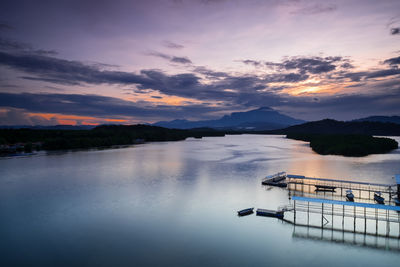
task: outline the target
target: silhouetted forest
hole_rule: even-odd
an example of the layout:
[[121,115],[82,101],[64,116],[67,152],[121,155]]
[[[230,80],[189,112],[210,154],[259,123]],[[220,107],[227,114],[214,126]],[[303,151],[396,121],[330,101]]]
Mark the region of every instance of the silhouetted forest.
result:
[[309,122],[303,124],[291,126],[283,129],[259,132],[257,133],[268,134],[300,134],[298,133],[307,134],[352,134],[369,135],[392,136],[400,136],[400,124],[398,124],[387,122],[354,121],[345,122],[328,119],[324,119],[319,121]]
[[226,133],[205,128],[187,130],[169,129],[160,127],[145,125],[132,125],[128,126],[120,125],[104,125],[88,130],[52,130],[22,129],[0,129],[0,144],[3,150],[9,149],[11,144],[13,150],[30,152],[33,149],[55,150],[103,147],[118,145],[126,145],[145,142],[156,141],[174,141],[183,140],[189,137],[200,138],[207,136],[224,136]]
[[375,137],[368,135],[334,134],[336,135],[322,134],[300,134],[292,133],[285,136],[288,138],[310,142],[310,146],[316,153],[324,155],[332,155],[355,156],[357,157],[372,154],[378,154],[385,153],[398,148],[398,142],[389,138]]

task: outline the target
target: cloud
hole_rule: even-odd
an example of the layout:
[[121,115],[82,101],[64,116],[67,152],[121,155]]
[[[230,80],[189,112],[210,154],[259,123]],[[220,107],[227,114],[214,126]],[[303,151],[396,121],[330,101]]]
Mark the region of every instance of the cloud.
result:
[[0,50],[7,51],[12,51],[23,52],[40,55],[46,55],[53,56],[58,54],[57,52],[53,50],[35,49],[29,44],[20,42],[13,40],[5,39],[0,37]]
[[[279,74],[275,76],[271,75],[266,78],[258,77],[253,75],[233,76],[226,73],[213,73],[209,72],[205,69],[197,70],[210,75],[217,75],[224,78],[213,83],[209,84],[203,84],[200,77],[193,73],[185,73],[172,75],[168,75],[159,70],[141,70],[138,74],[129,72],[105,70],[100,70],[97,66],[89,65],[76,61],[71,61],[43,55],[20,53],[21,54],[13,53],[0,52],[0,65],[6,66],[29,74],[20,77],[30,80],[43,81],[58,84],[69,85],[96,84],[108,84],[135,85],[139,91],[150,89],[159,91],[165,94],[188,97],[195,97],[199,99],[222,100],[250,92],[254,93],[261,89],[266,87],[265,83],[278,80],[283,81],[287,79],[293,80],[294,76],[286,76]],[[225,89],[236,89],[239,93],[226,92]]]
[[13,27],[8,24],[4,22],[0,22],[0,31],[3,30],[10,30],[14,29]]
[[297,71],[303,74],[307,73],[312,74],[318,74],[330,72],[335,70],[339,68],[349,69],[355,67],[348,61],[350,60],[340,57],[322,57],[312,56],[310,57],[290,57],[282,60],[282,62],[272,62],[268,61],[245,59],[247,60],[240,60],[242,63],[256,67],[268,68],[279,71]]
[[398,27],[394,28],[391,28],[390,31],[391,35],[395,35],[400,34],[400,28]]
[[169,60],[172,62],[184,64],[191,64],[192,62],[191,60],[186,57],[178,57],[174,56]]
[[[149,102],[132,102],[117,98],[94,95],[64,94],[0,93],[0,106],[12,112],[5,115],[0,114],[0,124],[25,124],[29,125],[36,124],[58,124],[54,121],[40,122],[40,117],[36,118],[26,115],[30,113],[46,113],[85,116],[91,116],[102,118],[126,119],[139,118],[149,121],[182,118],[204,119],[216,117],[216,114],[225,113],[231,110],[246,110],[259,106],[273,106],[288,114],[305,119],[317,119],[332,117],[345,120],[372,115],[387,114],[398,114],[400,110],[400,99],[398,95],[399,91],[388,93],[383,91],[373,95],[361,95],[357,94],[347,95],[338,95],[334,97],[321,96],[301,97],[296,97],[285,95],[245,94],[235,103],[226,103],[217,106],[210,103],[194,104],[179,106],[155,105]],[[247,81],[245,80],[238,81],[238,85]]]
[[2,38],[0,38],[0,49],[3,50],[27,50],[32,49],[31,45],[15,41]]
[[318,3],[319,4],[316,4],[309,6],[302,7],[290,13],[293,14],[312,15],[314,15],[323,13],[327,13],[336,11],[337,7],[337,6],[332,4],[328,5],[326,5]]
[[184,47],[183,45],[173,42],[166,40],[162,42],[162,45],[165,47],[172,49],[183,49]]
[[[362,81],[367,84],[362,88],[369,88],[370,92],[389,88],[387,86],[376,84],[375,78],[391,77],[400,74],[400,69],[393,67],[389,69],[376,69],[360,72],[352,72],[352,66],[347,59],[340,57],[294,57],[286,58],[280,62],[259,61],[269,71],[264,73],[251,73],[234,74],[226,72],[216,72],[204,66],[189,66],[190,72],[175,74],[169,74],[157,69],[140,70],[139,72],[128,72],[105,69],[99,64],[90,65],[77,61],[73,61],[57,58],[50,55],[40,55],[35,53],[6,51],[0,52],[0,65],[25,73],[19,77],[25,79],[67,85],[103,84],[122,85],[132,85],[132,92],[143,93],[153,90],[165,95],[192,98],[205,102],[220,103],[219,110],[226,110],[230,108],[243,109],[261,106],[277,106],[295,102],[296,97],[283,94],[282,90],[291,87],[295,87],[298,82],[305,81],[311,77],[325,75],[324,83],[333,83],[342,82],[348,79],[354,82]],[[179,117],[183,114],[190,116],[207,116],[206,110],[216,110],[209,105],[204,104],[175,107],[157,106],[156,111],[153,104],[125,101],[121,99],[104,97],[96,95],[56,95],[36,94],[6,95],[1,96],[0,106],[23,108],[35,112],[59,113],[96,116],[133,116],[147,118],[151,118],[163,116],[172,118]],[[387,60],[386,64],[395,64],[397,58]],[[202,112],[198,114],[188,112],[189,108]],[[324,103],[323,99],[319,98],[318,103]],[[159,52],[158,56],[162,57],[166,55]]]
[[246,59],[248,60],[241,60],[241,62],[247,65],[252,65],[256,67],[261,66],[262,64],[262,62],[260,61],[252,60]]
[[394,67],[400,64],[400,56],[398,57],[396,57],[388,59],[384,61],[384,64],[387,64],[391,66],[395,66]]
[[218,78],[216,79],[228,77],[229,75],[229,74],[225,72],[215,71],[208,68],[204,66],[196,66],[193,68],[193,72],[204,75],[205,76],[208,78],[214,78],[212,79]]
[[268,67],[277,68],[281,70],[296,70],[303,74],[306,73],[317,74],[329,72],[333,71],[337,68],[336,64],[339,63],[343,64],[348,62],[341,57],[292,57],[285,60],[282,63],[268,62],[263,63]]
[[9,125],[45,125],[56,125],[61,123],[54,117],[47,119],[41,116],[34,115],[30,115],[29,113],[22,109],[12,108],[8,108],[0,113],[0,125],[4,126]]
[[25,124],[33,125],[32,117],[29,121],[26,116],[27,112],[36,113],[42,113],[61,114],[81,116],[92,116],[106,118],[143,118],[147,120],[167,119],[181,117],[183,113],[187,117],[197,117],[201,116],[205,118],[212,116],[212,112],[214,112],[226,109],[226,107],[213,107],[206,104],[195,104],[183,106],[177,106],[155,105],[149,102],[132,102],[117,98],[95,95],[63,94],[44,94],[22,93],[18,94],[14,93],[0,93],[0,106],[9,109],[12,113],[4,115],[3,123],[6,117],[10,119],[9,124],[16,124],[10,120],[19,116],[17,121],[22,122],[25,118]]
[[186,64],[191,64],[192,62],[191,60],[186,57],[182,57],[172,56],[162,53],[153,51],[154,52],[145,53],[148,55],[157,57],[168,60],[171,62],[175,63]]

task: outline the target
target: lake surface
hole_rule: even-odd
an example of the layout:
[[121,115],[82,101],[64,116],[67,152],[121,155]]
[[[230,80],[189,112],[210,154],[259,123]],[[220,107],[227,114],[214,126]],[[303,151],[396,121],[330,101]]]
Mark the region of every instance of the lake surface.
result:
[[35,156],[0,159],[0,266],[274,266],[397,266],[400,260],[400,252],[337,242],[322,241],[317,238],[302,238],[297,234],[298,228],[276,219],[255,216],[237,217],[237,210],[250,207],[274,209],[289,202],[286,189],[262,187],[261,180],[264,176],[281,171],[314,177],[346,179],[384,183],[394,183],[393,175],[400,172],[400,151],[396,150],[388,154],[367,156],[362,158],[349,158],[338,156],[321,156],[312,152],[307,143],[287,139],[282,136],[242,135],[238,136],[214,137],[174,142],[149,143],[125,148],[57,153],[42,152]]

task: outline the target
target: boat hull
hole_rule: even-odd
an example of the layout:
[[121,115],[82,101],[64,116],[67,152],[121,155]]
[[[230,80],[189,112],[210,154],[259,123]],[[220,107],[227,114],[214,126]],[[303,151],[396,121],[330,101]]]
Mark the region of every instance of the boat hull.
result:
[[254,213],[253,209],[255,208],[248,208],[250,209],[246,209],[238,211],[238,216],[241,216],[239,217],[249,215]]

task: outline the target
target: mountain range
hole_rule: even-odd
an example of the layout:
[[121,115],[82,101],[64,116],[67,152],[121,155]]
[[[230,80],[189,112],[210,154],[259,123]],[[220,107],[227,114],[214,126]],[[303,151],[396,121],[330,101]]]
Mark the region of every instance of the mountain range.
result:
[[155,126],[159,126],[167,128],[185,129],[196,128],[201,128],[205,127],[217,129],[244,130],[268,130],[279,129],[294,125],[304,123],[305,121],[293,118],[289,116],[280,113],[268,107],[263,107],[245,112],[235,112],[224,116],[219,119],[211,120],[194,121],[184,120],[162,121],[152,124]]
[[[212,128],[220,130],[254,131],[268,131],[288,128],[288,131],[293,129],[289,127],[292,126],[296,129],[306,129],[310,126],[306,121],[294,118],[280,113],[272,108],[266,107],[263,107],[245,112],[235,112],[224,116],[219,119],[212,120],[192,121],[180,119],[169,121],[161,121],[153,124],[153,125],[168,128],[184,129],[199,128]],[[314,122],[310,122],[313,127],[312,128],[320,126],[328,131],[335,131],[335,127],[341,128],[346,127],[348,131],[361,132],[362,130],[353,129],[351,125],[359,125],[357,124],[351,124],[351,122],[376,122],[393,124],[392,126],[400,125],[400,116],[369,116],[371,117],[362,118],[346,122],[347,123],[328,119]],[[359,124],[362,125],[370,125],[367,127],[378,127],[378,125],[372,126],[374,124]],[[391,126],[389,125],[381,127],[387,128]],[[296,128],[297,124],[300,127]],[[330,127],[334,124],[333,128]]]

